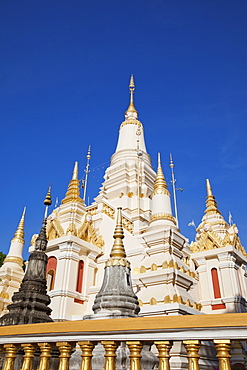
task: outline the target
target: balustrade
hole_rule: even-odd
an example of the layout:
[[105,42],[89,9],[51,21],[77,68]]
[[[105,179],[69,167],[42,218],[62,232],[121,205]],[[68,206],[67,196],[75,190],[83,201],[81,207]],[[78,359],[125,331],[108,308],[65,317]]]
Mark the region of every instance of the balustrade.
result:
[[[117,349],[125,342],[127,347],[124,347],[129,358],[129,370],[142,370],[143,350],[145,343],[153,343],[156,347],[152,347],[158,358],[158,370],[171,370],[172,346],[178,341],[183,344],[186,350],[187,366],[188,370],[199,370],[201,365],[206,370],[200,357],[201,341],[209,341],[214,346],[217,353],[218,365],[219,370],[231,370],[230,359],[231,341],[246,341],[247,335],[247,314],[227,314],[223,315],[171,316],[156,317],[77,321],[0,327],[0,352],[2,365],[1,370],[69,370],[71,357],[76,348],[82,352],[78,359],[78,370],[91,370],[93,366],[93,351],[98,344],[102,344],[102,370],[115,370],[116,366]],[[54,367],[54,362],[51,361],[54,352],[59,353],[58,365]],[[21,356],[22,361],[16,359]]]

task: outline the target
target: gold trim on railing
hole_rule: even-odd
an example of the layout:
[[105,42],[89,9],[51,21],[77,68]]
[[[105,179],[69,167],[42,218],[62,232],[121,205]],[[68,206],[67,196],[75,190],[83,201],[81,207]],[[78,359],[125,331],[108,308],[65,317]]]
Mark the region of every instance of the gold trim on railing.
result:
[[100,343],[104,346],[105,352],[105,356],[104,354],[105,360],[104,370],[115,370],[116,348],[117,350],[118,345],[116,342],[112,341],[103,341]]
[[155,341],[154,343],[156,346],[159,352],[158,356],[157,356],[159,359],[159,365],[158,370],[170,370],[169,360],[170,358],[170,352],[172,345],[172,341]]
[[130,360],[130,369],[128,370],[141,370],[141,352],[143,345],[141,341],[127,341],[126,344],[128,345],[130,352],[130,356],[129,354]]
[[38,345],[40,349],[41,352],[40,357],[40,362],[38,370],[49,370],[49,363],[51,355],[51,350],[52,348],[50,344],[48,343],[38,343]]
[[69,361],[71,353],[71,344],[67,342],[57,342],[56,344],[60,352],[60,356],[59,357],[60,361],[59,362],[59,366],[58,370],[69,370]]
[[14,364],[16,356],[17,349],[18,349],[15,345],[11,344],[6,344],[4,345],[5,353],[5,363],[3,369],[4,370],[14,370]]
[[231,345],[231,341],[229,340],[213,340],[214,344],[217,351],[217,356],[216,356],[219,360],[219,370],[231,370],[230,361],[231,356],[230,353]]
[[77,343],[80,347],[82,352],[81,358],[82,356],[82,361],[81,365],[80,370],[91,370],[92,368],[92,352],[95,346],[96,342],[85,341],[81,341]]
[[200,341],[198,340],[185,340],[187,341],[183,341],[183,343],[185,347],[187,352],[188,364],[188,370],[200,370],[199,367],[199,359],[200,357],[198,353],[200,348]]

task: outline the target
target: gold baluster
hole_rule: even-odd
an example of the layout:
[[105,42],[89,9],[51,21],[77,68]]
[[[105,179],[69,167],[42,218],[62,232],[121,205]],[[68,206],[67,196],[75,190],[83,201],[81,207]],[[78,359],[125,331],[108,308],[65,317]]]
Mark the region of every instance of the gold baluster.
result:
[[67,342],[57,342],[57,347],[59,348],[60,354],[59,359],[60,357],[59,366],[58,370],[69,370],[69,362],[71,351],[71,345]]
[[217,357],[219,360],[219,370],[231,370],[230,361],[231,356],[229,352],[230,352],[231,346],[231,341],[229,340],[213,340],[214,344],[217,351]]
[[91,370],[92,368],[92,352],[95,346],[95,342],[85,341],[81,341],[77,343],[80,347],[82,351],[82,356],[81,354],[82,360],[80,370]]
[[15,345],[11,344],[5,344],[4,347],[6,353],[5,356],[5,363],[3,369],[4,370],[14,370],[14,364],[16,356],[17,349],[18,349]]
[[170,350],[172,346],[172,341],[155,341],[154,343],[156,346],[159,352],[158,356],[159,360],[159,366],[158,370],[170,370],[169,360],[170,356]]
[[115,370],[115,366],[116,350],[118,346],[116,342],[112,341],[103,341],[100,343],[104,346],[105,352],[105,364],[104,369],[107,370]]
[[51,348],[52,348],[50,344],[48,343],[38,343],[38,345],[40,349],[41,353],[40,358],[40,362],[38,370],[49,370],[49,361],[51,356],[50,351],[51,353]]
[[23,360],[23,364],[21,370],[32,370],[32,365],[35,349],[36,349],[34,345],[27,343],[23,344],[21,344],[21,346],[24,350]]
[[141,370],[141,352],[143,345],[140,341],[127,341],[126,344],[128,345],[130,352],[130,370]]
[[199,370],[199,359],[200,357],[198,353],[200,348],[200,341],[198,340],[185,340],[187,341],[183,341],[183,343],[185,347],[187,352],[188,364],[188,370]]

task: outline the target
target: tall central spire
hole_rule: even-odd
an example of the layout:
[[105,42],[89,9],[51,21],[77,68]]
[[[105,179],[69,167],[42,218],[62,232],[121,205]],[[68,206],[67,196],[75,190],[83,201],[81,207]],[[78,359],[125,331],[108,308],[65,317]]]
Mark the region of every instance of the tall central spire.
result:
[[125,118],[126,120],[131,119],[137,119],[138,117],[138,113],[134,105],[134,95],[135,87],[134,78],[132,74],[131,76],[129,85],[130,97],[130,101],[129,106],[126,112],[125,113]]
[[213,195],[212,190],[209,179],[206,179],[207,199],[206,197],[206,208],[205,213],[206,215],[215,214],[221,214],[219,210],[218,209],[217,203],[214,196]]
[[83,201],[80,196],[79,182],[78,177],[78,162],[75,162],[74,168],[73,171],[72,178],[69,184],[68,189],[66,193],[65,197],[62,201],[62,204],[71,203],[83,203]]

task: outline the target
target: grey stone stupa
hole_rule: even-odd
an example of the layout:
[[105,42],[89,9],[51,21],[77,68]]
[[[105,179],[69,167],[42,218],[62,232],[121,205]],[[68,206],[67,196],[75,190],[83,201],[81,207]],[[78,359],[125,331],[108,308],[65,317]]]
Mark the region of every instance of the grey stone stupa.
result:
[[[9,325],[13,325],[50,322],[53,321],[50,316],[52,310],[47,306],[50,304],[50,298],[47,293],[46,276],[46,269],[48,258],[45,252],[47,244],[46,229],[46,217],[43,222],[41,230],[35,242],[35,250],[31,253],[29,257],[27,269],[18,292],[15,292],[12,298],[12,303],[6,307],[10,311],[0,318],[0,326]],[[50,191],[49,190],[44,203],[47,207],[49,200],[51,205]]]
[[124,233],[123,233],[121,208],[118,208],[117,213],[117,217],[115,231],[113,236],[114,242],[110,255],[110,258],[106,261],[102,286],[98,294],[96,295],[93,307],[94,315],[90,315],[84,316],[84,319],[117,318],[130,317],[136,317],[140,310],[139,303],[137,297],[133,291],[130,273],[130,262],[126,259],[126,255],[123,243]]

